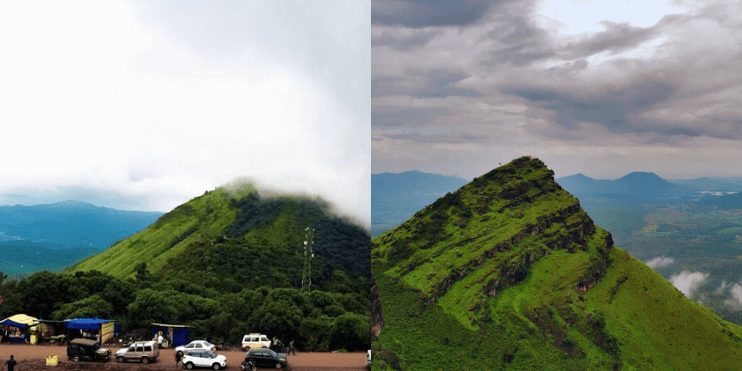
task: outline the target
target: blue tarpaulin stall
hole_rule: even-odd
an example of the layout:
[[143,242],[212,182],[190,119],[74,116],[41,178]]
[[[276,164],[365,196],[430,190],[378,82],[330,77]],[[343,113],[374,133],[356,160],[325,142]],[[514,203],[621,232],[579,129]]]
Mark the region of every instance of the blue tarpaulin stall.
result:
[[7,318],[0,322],[0,325],[9,326],[25,329],[38,323],[38,319],[28,316],[24,314],[18,314]]
[[160,323],[152,323],[153,327],[152,334],[153,334],[153,338],[157,336],[159,332],[162,332],[163,336],[171,340],[170,347],[175,347],[183,345],[187,345],[189,342],[188,337],[188,330],[189,326],[185,325],[162,324]]
[[[7,336],[11,342],[18,343],[25,342],[28,334],[28,328],[37,324],[38,324],[38,319],[22,314],[18,314],[7,318],[0,322],[0,326],[6,326],[4,331],[0,335],[0,339],[5,336]],[[16,330],[9,332],[8,327],[16,328]]]
[[113,338],[116,332],[115,321],[107,319],[93,318],[78,318],[74,319],[69,319],[65,320],[67,330],[78,330],[95,331],[99,332],[99,339],[102,344]]

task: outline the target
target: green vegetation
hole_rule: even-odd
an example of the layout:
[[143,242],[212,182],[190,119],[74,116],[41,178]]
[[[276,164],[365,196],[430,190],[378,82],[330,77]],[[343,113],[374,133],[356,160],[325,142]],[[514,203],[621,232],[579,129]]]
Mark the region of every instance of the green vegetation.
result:
[[742,359],[742,328],[722,320],[710,310],[686,298],[658,273],[614,246],[611,235],[593,224],[576,200],[554,182],[552,173],[538,160],[525,157],[494,170],[434,203],[403,224],[372,241],[372,271],[380,305],[373,309],[375,326],[383,326],[372,346],[376,353],[373,369],[450,370],[628,370],[735,369]]
[[[0,280],[0,294],[7,299],[0,309],[0,316],[23,313],[46,319],[60,319],[76,317],[100,317],[117,319],[122,331],[149,327],[152,322],[188,324],[193,326],[192,336],[198,338],[211,336],[217,341],[238,345],[245,333],[260,332],[288,341],[295,339],[300,349],[324,351],[338,349],[358,351],[368,349],[370,318],[370,275],[369,262],[370,238],[368,232],[348,220],[331,213],[329,204],[321,200],[295,196],[263,197],[249,186],[236,191],[221,188],[198,197],[168,213],[148,228],[116,244],[103,253],[92,257],[61,273],[39,272],[19,281]],[[304,230],[307,226],[316,230],[311,290],[302,290],[304,259]]]

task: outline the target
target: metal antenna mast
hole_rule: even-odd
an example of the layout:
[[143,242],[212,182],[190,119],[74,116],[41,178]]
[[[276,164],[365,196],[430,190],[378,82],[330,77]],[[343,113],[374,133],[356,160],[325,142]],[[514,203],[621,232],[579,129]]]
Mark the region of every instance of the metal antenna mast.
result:
[[309,227],[305,227],[304,254],[304,262],[302,284],[302,292],[306,289],[311,292],[312,261],[314,256],[313,247],[315,230]]

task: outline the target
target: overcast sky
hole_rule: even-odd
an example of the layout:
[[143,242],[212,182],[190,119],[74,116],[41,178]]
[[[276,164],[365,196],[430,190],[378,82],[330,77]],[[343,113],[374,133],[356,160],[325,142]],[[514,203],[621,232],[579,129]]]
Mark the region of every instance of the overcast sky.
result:
[[524,154],[539,157],[560,177],[580,173],[596,178],[617,178],[633,171],[652,171],[665,178],[691,178],[705,176],[742,176],[742,26],[742,3],[723,1],[591,1],[587,0],[413,1],[372,0],[372,173],[414,170],[473,178]]
[[266,186],[323,196],[347,213],[370,225],[371,112],[370,4],[366,1],[232,1],[211,2],[95,1],[1,2],[0,7],[0,118],[0,206],[29,196],[68,193],[70,189],[112,195],[97,204],[130,209],[166,211],[237,177],[249,177]]

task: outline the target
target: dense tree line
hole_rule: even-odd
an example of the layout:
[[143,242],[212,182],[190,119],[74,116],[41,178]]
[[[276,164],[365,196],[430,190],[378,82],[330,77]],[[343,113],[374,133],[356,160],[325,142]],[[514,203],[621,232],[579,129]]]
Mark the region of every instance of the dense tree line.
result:
[[81,317],[97,317],[117,320],[122,333],[141,328],[147,328],[154,322],[193,325],[191,338],[213,337],[214,341],[238,345],[245,334],[259,331],[289,341],[294,339],[301,349],[320,351],[343,349],[351,351],[368,349],[370,320],[369,279],[363,275],[354,276],[346,271],[328,264],[319,256],[313,261],[312,290],[301,290],[301,266],[304,258],[299,250],[283,253],[278,258],[275,251],[248,244],[245,240],[224,238],[199,241],[190,246],[188,251],[171,260],[165,268],[156,273],[150,273],[145,263],[141,263],[133,277],[121,279],[96,271],[78,272],[74,274],[41,271],[20,280],[9,280],[0,275],[0,295],[5,299],[0,308],[0,319],[21,312],[41,319],[63,319]]

